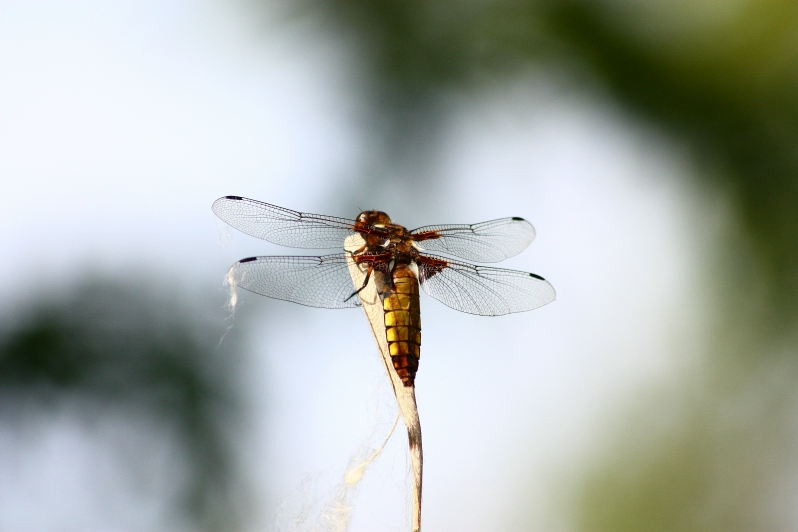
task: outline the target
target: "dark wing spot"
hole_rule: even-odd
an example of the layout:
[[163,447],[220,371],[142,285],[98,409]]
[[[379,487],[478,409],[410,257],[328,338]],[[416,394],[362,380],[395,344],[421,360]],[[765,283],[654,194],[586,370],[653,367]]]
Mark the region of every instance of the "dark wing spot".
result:
[[225,196],[226,199],[237,200],[243,200],[243,197],[237,196]]
[[524,221],[526,220],[520,217],[512,217],[512,220],[517,221]]
[[250,258],[246,258],[239,261],[239,263],[243,263],[255,261],[258,258],[256,257],[248,257]]
[[544,278],[540,276],[533,273],[529,273],[530,276],[541,280],[545,280]]

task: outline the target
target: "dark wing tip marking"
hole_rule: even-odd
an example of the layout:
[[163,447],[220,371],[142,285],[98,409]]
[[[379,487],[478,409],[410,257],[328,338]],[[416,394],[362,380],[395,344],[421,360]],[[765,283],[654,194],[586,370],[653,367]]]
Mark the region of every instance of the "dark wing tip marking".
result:
[[525,221],[525,219],[520,217],[512,217],[512,220],[517,221]]
[[530,276],[536,278],[540,280],[545,280],[544,278],[538,275],[533,273],[529,273]]
[[250,262],[257,260],[257,257],[248,257],[250,258],[245,258],[240,260],[239,263],[243,263]]
[[225,199],[238,200],[242,200],[245,198],[238,196],[234,196],[230,195],[232,196],[224,196]]

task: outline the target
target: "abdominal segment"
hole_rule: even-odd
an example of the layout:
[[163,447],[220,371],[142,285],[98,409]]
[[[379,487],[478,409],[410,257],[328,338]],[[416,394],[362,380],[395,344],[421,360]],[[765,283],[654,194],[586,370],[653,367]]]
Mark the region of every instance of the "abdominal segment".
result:
[[419,284],[415,274],[405,265],[397,265],[392,274],[392,285],[383,296],[383,306],[385,313],[385,320],[387,339],[394,368],[405,386],[412,386],[417,371],[420,354],[421,329],[420,324]]

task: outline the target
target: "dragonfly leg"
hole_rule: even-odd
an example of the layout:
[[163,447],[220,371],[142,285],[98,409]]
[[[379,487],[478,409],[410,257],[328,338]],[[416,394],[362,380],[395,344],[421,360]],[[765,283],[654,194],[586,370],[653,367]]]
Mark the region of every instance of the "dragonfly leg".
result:
[[365,277],[364,282],[362,286],[347,297],[344,301],[347,301],[353,297],[358,294],[367,287],[371,275],[374,269],[373,263],[372,265],[370,265]]
[[348,250],[348,251],[352,257],[353,257],[360,254],[367,249],[367,244],[365,244],[356,250]]

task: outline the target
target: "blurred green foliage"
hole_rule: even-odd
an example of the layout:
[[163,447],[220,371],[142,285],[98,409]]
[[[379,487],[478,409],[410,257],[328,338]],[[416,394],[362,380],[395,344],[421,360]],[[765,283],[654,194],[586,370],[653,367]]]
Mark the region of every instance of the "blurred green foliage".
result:
[[357,44],[377,113],[405,126],[404,135],[413,135],[440,117],[434,113],[413,113],[414,107],[428,108],[447,90],[461,91],[512,78],[533,65],[563,72],[580,87],[602,92],[633,112],[670,132],[676,141],[684,143],[707,169],[699,175],[722,185],[735,199],[738,214],[771,285],[772,319],[781,326],[795,318],[798,289],[798,246],[793,244],[798,233],[798,97],[798,3],[788,0],[722,2],[557,0],[539,1],[505,0],[468,1],[392,0],[304,0],[302,6],[339,32],[340,37]]
[[227,339],[222,349],[215,349],[224,332],[210,316],[201,316],[175,301],[158,294],[142,280],[141,286],[106,282],[85,284],[59,300],[51,299],[36,302],[26,311],[17,312],[18,317],[6,320],[0,335],[0,400],[2,404],[0,422],[28,415],[32,408],[45,413],[69,406],[80,408],[87,419],[111,413],[122,419],[132,411],[154,416],[163,431],[179,436],[180,456],[188,466],[188,477],[182,482],[183,504],[178,518],[187,518],[203,530],[231,529],[239,516],[241,488],[233,458],[232,436],[237,428],[241,404],[234,385],[237,363],[234,339]]
[[[733,217],[708,269],[718,292],[716,325],[710,347],[711,371],[687,400],[682,424],[644,444],[629,433],[648,431],[645,422],[619,432],[617,451],[585,473],[575,496],[575,521],[584,531],[784,530],[766,499],[788,462],[795,439],[784,426],[795,426],[790,414],[796,402],[789,392],[798,382],[796,347],[798,307],[798,2],[787,0],[685,1],[638,2],[630,0],[495,0],[473,1],[389,0],[303,0],[300,7],[353,46],[369,88],[377,121],[388,121],[386,145],[432,130],[440,115],[426,110],[437,107],[447,92],[463,92],[521,79],[531,71],[582,92],[602,95],[607,102],[660,131],[692,155],[698,171],[693,175],[709,194],[718,193],[732,204]],[[411,149],[402,156],[418,157]]]
[[[798,3],[779,0],[741,3],[735,7],[718,3],[718,19],[680,32],[678,27],[645,33],[646,27],[656,29],[655,12],[634,17],[636,9],[612,18],[597,5],[574,5],[557,13],[554,22],[569,43],[624,105],[665,127],[689,146],[696,159],[707,166],[699,175],[716,182],[732,195],[736,212],[766,281],[770,282],[768,297],[771,321],[776,327],[795,326],[798,290],[798,130]],[[671,25],[681,20],[671,13]]]

